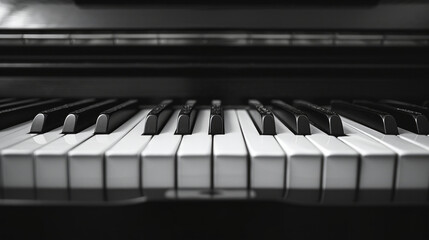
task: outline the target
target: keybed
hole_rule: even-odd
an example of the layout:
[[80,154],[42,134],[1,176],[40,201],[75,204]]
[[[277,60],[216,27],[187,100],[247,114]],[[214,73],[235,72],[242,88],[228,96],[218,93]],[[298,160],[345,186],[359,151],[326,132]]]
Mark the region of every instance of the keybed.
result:
[[[116,199],[118,193],[123,193],[130,198],[161,191],[163,197],[197,198],[206,196],[212,197],[223,195],[234,198],[259,196],[309,202],[426,202],[429,186],[429,137],[425,131],[416,131],[401,120],[396,126],[397,116],[417,116],[425,121],[428,110],[425,106],[385,100],[378,102],[356,102],[334,101],[331,106],[323,106],[303,100],[291,102],[277,100],[269,102],[265,105],[255,100],[249,101],[249,106],[230,106],[221,104],[221,100],[214,100],[211,106],[192,100],[177,102],[166,100],[152,108],[139,100],[99,100],[93,99],[74,101],[56,99],[37,102],[33,99],[0,99],[3,103],[13,108],[0,111],[0,124],[4,115],[8,123],[0,131],[1,188],[5,199],[31,198],[35,199],[96,200]],[[34,121],[29,121],[28,113],[15,124],[10,124],[14,110],[19,116],[25,113],[20,109],[26,109],[33,114]],[[76,125],[81,115],[85,117],[80,127],[70,127],[71,119]],[[34,131],[36,125],[40,130]],[[383,121],[387,117],[390,122]]]

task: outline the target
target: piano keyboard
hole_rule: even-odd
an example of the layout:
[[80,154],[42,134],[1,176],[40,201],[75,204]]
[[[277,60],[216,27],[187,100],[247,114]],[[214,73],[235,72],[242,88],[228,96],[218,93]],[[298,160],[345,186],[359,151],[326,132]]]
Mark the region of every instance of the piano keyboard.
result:
[[425,106],[390,100],[376,102],[362,101],[332,101],[330,105],[321,106],[310,102],[299,100],[289,102],[274,100],[264,104],[256,100],[250,100],[247,106],[223,106],[221,100],[213,100],[212,106],[200,104],[194,100],[179,102],[165,100],[154,106],[149,106],[137,100],[107,100],[89,99],[76,101],[59,99],[44,100],[36,99],[0,99],[0,128],[1,188],[5,199],[27,198],[36,199],[49,198],[49,190],[54,190],[65,199],[83,199],[90,196],[103,200],[109,191],[129,191],[139,195],[163,189],[167,197],[172,191],[183,191],[181,196],[201,191],[215,195],[216,189],[240,195],[240,190],[251,191],[253,196],[263,196],[265,192],[280,193],[281,198],[297,200],[327,201],[339,199],[349,202],[376,199],[386,201],[412,201],[423,202],[427,200],[429,185],[429,109]]

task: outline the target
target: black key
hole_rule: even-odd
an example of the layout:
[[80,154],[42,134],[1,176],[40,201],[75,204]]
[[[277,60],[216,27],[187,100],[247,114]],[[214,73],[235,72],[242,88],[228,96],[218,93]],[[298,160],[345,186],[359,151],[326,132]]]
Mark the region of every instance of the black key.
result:
[[166,123],[173,111],[171,107],[173,101],[171,100],[164,100],[159,104],[152,109],[148,114],[146,118],[145,128],[143,134],[146,135],[152,135],[159,134],[159,133]]
[[33,119],[36,114],[44,110],[60,105],[64,103],[64,101],[60,99],[52,99],[50,100],[45,100],[17,107],[3,110],[0,111],[0,129],[4,129],[21,123]]
[[180,111],[177,119],[177,123],[176,134],[192,134],[193,127],[195,122],[196,114],[195,106],[197,101],[193,100],[188,100],[182,107]]
[[125,122],[138,111],[138,100],[130,100],[104,111],[98,116],[94,133],[97,134],[109,134]]
[[118,100],[113,99],[111,100],[107,100],[85,107],[72,112],[68,114],[64,122],[63,133],[77,133],[83,130],[96,123],[97,118],[101,112],[106,110],[112,107],[116,104],[118,104]]
[[387,134],[393,135],[398,134],[397,124],[394,117],[388,113],[380,111],[363,106],[358,105],[343,101],[331,101],[331,109],[341,115],[357,122],[382,133]]
[[393,100],[382,100],[381,103],[387,104],[395,107],[402,108],[408,110],[414,111],[422,114],[426,116],[427,119],[429,119],[429,108],[414,104],[412,104],[405,102]]
[[293,132],[298,135],[307,135],[311,134],[310,131],[310,125],[309,120],[305,113],[294,107],[280,100],[274,100],[270,102],[273,106],[273,111],[276,116]]
[[4,110],[6,109],[13,108],[21,106],[30,104],[35,102],[39,100],[40,99],[23,99],[25,100],[21,100],[9,102],[1,104],[0,105],[0,110]]
[[262,105],[259,101],[255,100],[249,100],[249,109],[248,111],[250,116],[256,127],[261,135],[276,135],[274,116],[272,112],[267,108]]
[[63,125],[65,117],[71,112],[75,110],[86,106],[90,104],[95,102],[95,99],[88,99],[79,101],[65,104],[54,108],[43,111],[36,115],[36,116],[33,120],[31,128],[29,133],[36,133],[38,134],[47,132],[51,130],[59,127]]
[[17,100],[13,98],[3,98],[1,99],[0,100],[0,104],[11,102]]
[[310,121],[317,127],[326,133],[330,135],[337,136],[343,136],[344,134],[342,123],[340,118],[337,113],[334,112],[327,109],[303,100],[298,100],[294,101],[295,108],[296,107],[306,113]]
[[418,112],[413,111],[384,104],[376,103],[368,101],[360,100],[362,101],[354,101],[355,104],[357,104],[388,113],[394,117],[396,121],[398,126],[409,131],[413,132],[417,134],[422,134],[426,135],[429,134],[429,121],[425,116]]
[[209,134],[213,135],[220,134],[224,134],[225,130],[224,129],[224,115],[222,106],[220,100],[213,100],[212,102],[210,115],[209,126]]

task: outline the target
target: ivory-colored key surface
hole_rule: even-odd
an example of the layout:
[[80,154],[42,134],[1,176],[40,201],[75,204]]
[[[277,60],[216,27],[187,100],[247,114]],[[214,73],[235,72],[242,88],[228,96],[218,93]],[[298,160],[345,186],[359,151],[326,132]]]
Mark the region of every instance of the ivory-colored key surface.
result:
[[322,188],[323,192],[322,199],[324,201],[336,201],[340,200],[349,201],[353,201],[355,197],[354,192],[357,186],[358,170],[358,162],[359,156],[357,152],[335,137],[327,134],[312,125],[310,125],[312,135],[307,135],[306,138],[310,140],[323,154],[322,183]]
[[39,149],[34,152],[36,187],[38,189],[68,189],[68,164],[67,153],[69,151],[85,141],[93,135],[95,126],[92,126],[78,133],[72,134],[66,134]]
[[396,154],[386,146],[363,134],[346,124],[343,125],[345,136],[337,137],[360,154],[360,166],[358,188],[359,186],[358,200],[363,201],[390,201],[393,188],[395,172]]
[[248,157],[246,146],[241,130],[236,111],[234,110],[225,110],[224,113],[225,133],[221,134],[215,135],[213,141],[213,168],[214,188],[241,188],[245,189],[247,187]]
[[175,168],[176,153],[182,139],[182,135],[177,135],[175,134],[177,123],[177,118],[179,111],[175,111],[170,118],[160,133],[160,134],[153,136],[151,140],[141,154],[142,160],[142,185],[143,189],[154,188],[175,188],[175,181],[176,177]]
[[109,134],[99,134],[93,136],[83,143],[69,152],[68,154],[69,162],[69,183],[71,189],[103,189],[104,185],[104,154],[109,148],[117,142],[145,117],[146,112],[142,110],[127,121],[111,133]]
[[1,152],[2,175],[3,179],[3,188],[22,188],[33,189],[35,186],[35,166],[33,158],[34,151],[61,137],[61,127],[54,130],[43,134],[35,135],[21,142],[4,149]]
[[322,154],[308,139],[301,135],[296,135],[292,132],[280,121],[276,117],[276,124],[277,134],[275,137],[278,142],[286,154],[287,163],[286,168],[286,189],[309,190],[319,191],[321,185],[322,163]]
[[[140,189],[140,175],[141,171],[140,164],[141,158],[140,160],[141,153],[151,139],[152,135],[143,135],[141,130],[145,128],[146,118],[142,118],[144,119],[138,124],[118,142],[106,151],[105,158],[106,156],[106,189]],[[145,110],[144,115],[146,116],[149,110]]]
[[183,136],[182,140],[177,153],[177,188],[194,188],[209,189],[211,186],[211,165],[212,143],[212,136],[208,132],[209,126],[210,110],[206,109],[207,110],[200,110],[196,116],[195,125],[192,134]]
[[262,135],[258,132],[246,110],[237,110],[237,113],[243,134],[250,156],[250,188],[273,189],[284,189],[285,175],[285,155],[282,149],[273,136],[269,135]]
[[342,117],[343,122],[351,127],[383,144],[396,153],[397,157],[395,187],[395,199],[399,201],[417,201],[427,199],[427,190],[429,187],[429,151],[426,150],[402,138],[395,135],[386,135],[362,125],[349,119]]

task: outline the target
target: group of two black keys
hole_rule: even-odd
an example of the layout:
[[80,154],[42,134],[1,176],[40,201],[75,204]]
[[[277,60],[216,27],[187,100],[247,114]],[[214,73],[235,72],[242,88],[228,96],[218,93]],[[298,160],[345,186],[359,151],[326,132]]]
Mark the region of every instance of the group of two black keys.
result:
[[428,102],[422,106],[415,104],[392,100],[383,100],[378,102],[374,102],[365,100],[356,100],[352,102],[337,100],[332,100],[329,107],[322,107],[303,100],[297,100],[293,102],[293,106],[279,100],[273,100],[270,107],[265,107],[259,102],[253,99],[249,102],[252,107],[250,111],[252,118],[260,133],[264,135],[275,135],[275,128],[274,115],[297,135],[310,135],[310,123],[326,133],[335,136],[344,136],[344,131],[340,115],[387,135],[398,135],[398,127],[420,135],[429,135],[429,113]]
[[[59,127],[63,126],[62,133],[77,133],[87,128],[95,123],[95,134],[109,134],[132,117],[140,109],[138,100],[120,100],[114,99],[106,100],[88,99],[77,101],[54,99],[49,100],[29,99],[22,100],[6,99],[0,99],[0,129],[4,129],[21,123],[33,119],[30,131],[30,133],[44,133]],[[143,134],[153,135],[159,133],[172,113],[172,100],[164,100],[150,111],[146,118],[146,124]],[[196,115],[196,100],[188,100],[181,108],[178,117],[176,134],[191,134]],[[224,129],[223,112],[220,100],[212,100],[209,134],[224,134]]]

